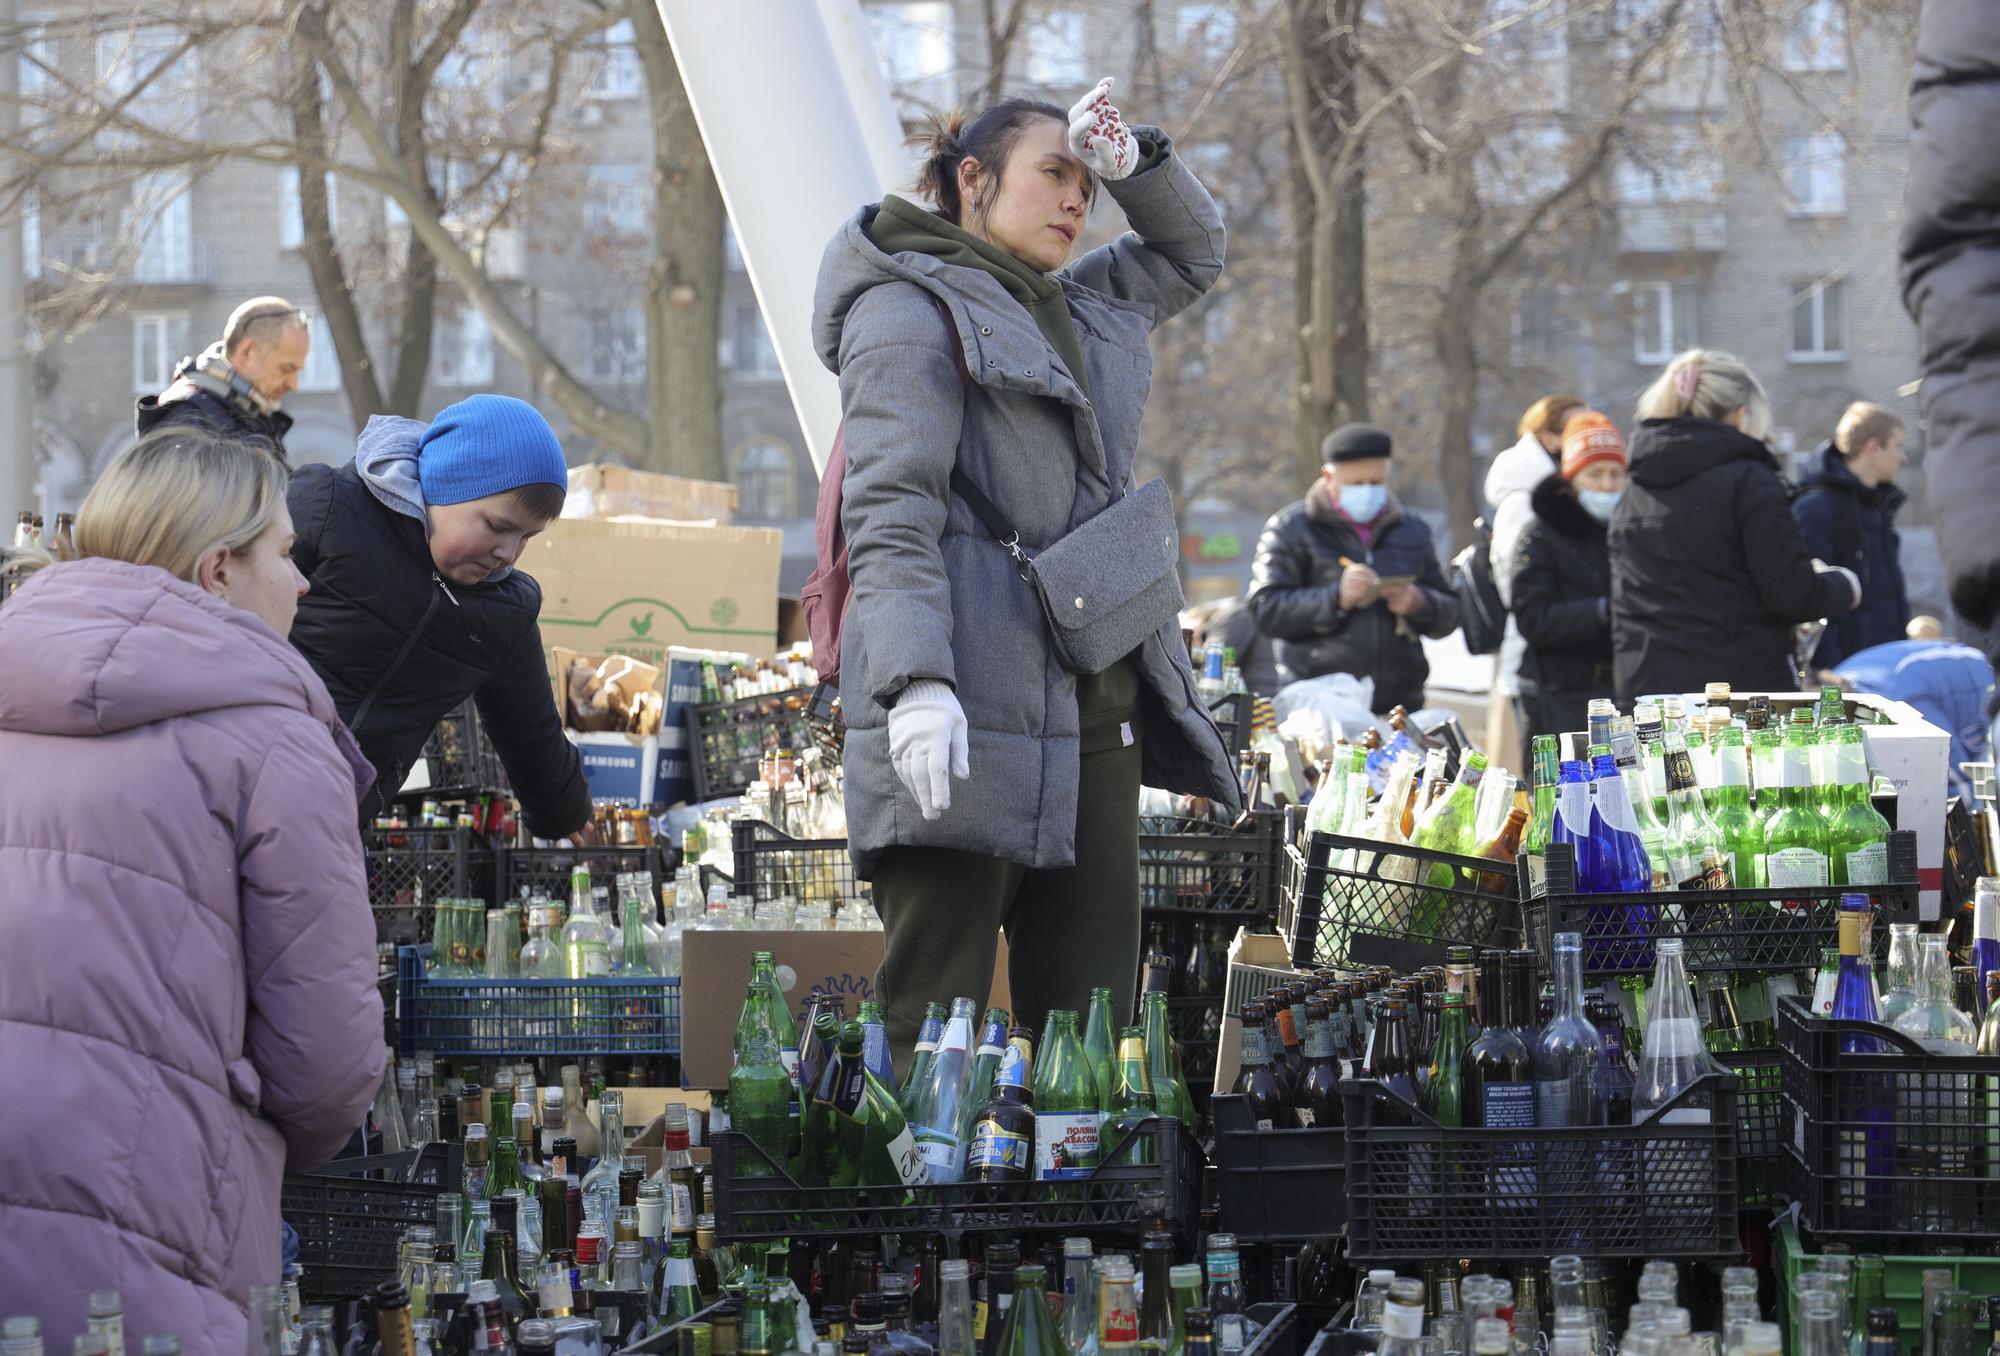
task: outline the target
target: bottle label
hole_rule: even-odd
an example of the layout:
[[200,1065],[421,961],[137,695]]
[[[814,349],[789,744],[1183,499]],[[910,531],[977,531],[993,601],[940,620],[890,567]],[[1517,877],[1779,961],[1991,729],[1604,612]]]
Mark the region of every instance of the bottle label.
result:
[[993,1043],[982,1043],[978,1048],[976,1054],[977,1058],[991,1058],[997,1060],[1002,1057],[1004,1050],[1002,1045]]
[[1568,1078],[1537,1081],[1535,1085],[1535,1112],[1538,1125],[1547,1128],[1568,1127],[1571,1123],[1571,1086]]
[[1697,862],[1694,873],[1678,883],[1675,888],[1686,891],[1725,890],[1732,888],[1729,858],[1715,858],[1702,862]]
[[666,1211],[666,1202],[662,1199],[640,1199],[637,1204],[639,1223],[639,1232],[641,1239],[657,1238],[663,1236]]
[[917,1151],[927,1168],[942,1174],[941,1181],[955,1181],[962,1170],[964,1145],[953,1133],[918,1124],[914,1129],[914,1138]]
[[1857,886],[1887,885],[1887,843],[1879,841],[1845,854],[1846,868],[1849,884]]
[[1293,1011],[1288,1005],[1278,1010],[1277,1019],[1280,1040],[1287,1047],[1297,1045],[1299,1041]]
[[906,1124],[887,1147],[887,1154],[904,1186],[910,1187],[928,1184],[929,1179],[924,1158],[918,1148],[914,1137]]
[[669,1290],[680,1287],[695,1288],[697,1283],[695,1270],[691,1258],[674,1258],[670,1257],[667,1264],[666,1286]]
[[1536,1085],[1529,1082],[1489,1082],[1482,1087],[1481,1123],[1485,1128],[1531,1129],[1536,1127]]
[[1242,1031],[1242,1063],[1246,1065],[1264,1064],[1268,1058],[1262,1028],[1247,1026]]
[[984,1342],[986,1333],[989,1309],[988,1302],[982,1299],[974,1301],[972,1319],[973,1337],[976,1342]]
[[1786,847],[1767,853],[1765,867],[1767,884],[1771,889],[1824,887],[1829,884],[1828,861],[1826,855],[1808,847]]
[[796,1083],[800,1065],[800,1053],[797,1047],[793,1046],[781,1047],[779,1054],[781,1062],[788,1077]]
[[[1313,1128],[1316,1124],[1314,1113],[1308,1108],[1301,1107],[1296,1109],[1296,1114],[1300,1128]],[[1269,1123],[1260,1121],[1259,1129],[1269,1128]]]
[[1308,1058],[1317,1059],[1332,1059],[1336,1056],[1335,1037],[1331,1020],[1314,1023],[1309,1021],[1305,1043],[1305,1052]]
[[1258,1118],[1255,1123],[1255,1128],[1259,1131],[1272,1131],[1275,1127],[1274,1122],[1268,1118]]
[[670,1229],[675,1234],[691,1234],[695,1228],[695,1220],[689,1187],[682,1183],[670,1183],[667,1199],[670,1211]]
[[1096,1111],[1043,1112],[1036,1115],[1036,1179],[1078,1179],[1090,1176],[1098,1164],[1100,1117]]
[[1099,1349],[1135,1346],[1138,1340],[1138,1317],[1136,1308],[1126,1308],[1115,1305],[1107,1305],[1100,1316]]
[[1001,1170],[1025,1175],[1032,1167],[1033,1147],[1027,1136],[1006,1129],[991,1118],[978,1122],[967,1163],[968,1170]]

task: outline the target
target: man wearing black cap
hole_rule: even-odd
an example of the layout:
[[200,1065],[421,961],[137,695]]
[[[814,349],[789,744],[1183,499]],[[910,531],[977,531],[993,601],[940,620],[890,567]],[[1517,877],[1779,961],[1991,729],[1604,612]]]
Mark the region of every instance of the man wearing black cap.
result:
[[1421,706],[1428,669],[1420,638],[1441,638],[1458,627],[1461,609],[1439,566],[1431,532],[1424,520],[1407,514],[1386,488],[1393,442],[1384,430],[1357,422],[1332,431],[1322,443],[1323,469],[1304,499],[1269,518],[1258,545],[1247,603],[1261,631],[1275,640],[1280,680],[1288,682],[1339,672],[1374,680],[1373,708],[1379,715],[1398,705],[1414,710]]

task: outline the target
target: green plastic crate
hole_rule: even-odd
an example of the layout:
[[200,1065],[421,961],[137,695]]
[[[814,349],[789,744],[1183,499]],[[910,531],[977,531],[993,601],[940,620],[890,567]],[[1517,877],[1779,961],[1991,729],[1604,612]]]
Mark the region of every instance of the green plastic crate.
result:
[[[1956,1286],[1970,1292],[1983,1303],[1988,1296],[2000,1293],[2000,1257],[1929,1257],[1884,1255],[1884,1291],[1886,1304],[1898,1312],[1903,1351],[1913,1353],[1921,1350],[1921,1314],[1924,1270],[1948,1267],[1954,1274]],[[1793,1216],[1788,1211],[1772,1231],[1773,1269],[1779,1288],[1778,1302],[1787,1333],[1787,1351],[1804,1350],[1790,1302],[1796,1276],[1817,1265],[1818,1255],[1807,1252]],[[1983,1318],[1975,1321],[1975,1333],[1983,1329]]]

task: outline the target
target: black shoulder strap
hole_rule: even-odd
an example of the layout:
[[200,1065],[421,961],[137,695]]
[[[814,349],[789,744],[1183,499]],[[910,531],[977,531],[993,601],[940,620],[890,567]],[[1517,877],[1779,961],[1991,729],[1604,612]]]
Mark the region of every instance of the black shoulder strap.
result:
[[[958,467],[954,466],[950,479],[952,487],[995,538],[1019,554],[1019,533],[978,486]],[[929,293],[946,329],[947,342],[962,382],[969,386],[971,379],[965,353],[949,308],[943,299],[934,293]]]

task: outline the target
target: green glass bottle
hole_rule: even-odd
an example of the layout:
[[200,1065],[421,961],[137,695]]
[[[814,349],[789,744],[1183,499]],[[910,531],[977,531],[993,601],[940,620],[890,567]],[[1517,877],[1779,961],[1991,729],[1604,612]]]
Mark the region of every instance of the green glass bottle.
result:
[[1532,741],[1532,815],[1522,844],[1524,852],[1536,856],[1544,855],[1553,830],[1559,776],[1557,736],[1552,735],[1536,735]]
[[1733,885],[1740,890],[1763,887],[1762,867],[1765,848],[1762,819],[1752,811],[1748,757],[1743,730],[1733,725],[1719,730],[1714,738],[1718,777],[1713,818],[1730,858]]
[[1167,1351],[1167,1356],[1183,1356],[1187,1330],[1187,1314],[1189,1310],[1205,1307],[1203,1270],[1198,1263],[1177,1264],[1170,1269],[1171,1301],[1174,1339]]
[[1183,1070],[1177,1043],[1173,1038],[1171,1016],[1167,995],[1155,992],[1145,995],[1142,1012],[1149,1077],[1152,1083],[1157,1114],[1177,1120],[1192,1131],[1197,1119]]
[[[912,1187],[926,1184],[930,1178],[895,1091],[867,1063],[865,1056],[865,1035],[859,1022],[848,1022],[841,1029],[839,1049],[841,1062],[846,1065],[851,1055],[860,1062],[860,1094],[851,1114],[861,1130],[857,1184],[863,1186],[900,1185]],[[846,1108],[846,1092],[838,1093],[838,1106]]]
[[1463,1064],[1469,1040],[1465,993],[1445,992],[1442,1013],[1424,1090],[1424,1108],[1441,1126],[1460,1127],[1464,1125],[1462,1101],[1463,1089]]
[[[1126,1026],[1119,1031],[1117,1087],[1106,1107],[1108,1113],[1100,1137],[1103,1154],[1113,1154],[1140,1124],[1155,1117],[1156,1111],[1142,1029],[1136,1026]],[[1141,1140],[1134,1143],[1115,1159],[1120,1164],[1141,1164],[1153,1161],[1151,1140]]]
[[1834,885],[1863,887],[1887,884],[1887,839],[1891,830],[1888,821],[1873,806],[1863,730],[1857,725],[1840,723],[1822,732],[1822,742],[1828,746],[1829,771],[1834,809],[1828,820],[1828,848]]
[[737,1327],[737,1349],[740,1356],[775,1356],[776,1350],[771,1341],[768,1288],[762,1279],[754,1276],[746,1280],[742,1290]]
[[1071,1356],[1071,1349],[1062,1338],[1046,1298],[1047,1272],[1041,1265],[1022,1265],[1015,1268],[1013,1300],[1007,1310],[1005,1323],[993,1348],[994,1356]]
[[1099,1136],[1103,1110],[1077,1028],[1075,1012],[1054,1009],[1049,1015],[1049,1030],[1035,1071],[1034,1100],[1036,1111],[1036,1179],[1082,1178],[1091,1175],[1099,1161]]
[[654,1311],[664,1325],[691,1319],[701,1308],[692,1251],[686,1238],[676,1238],[671,1242],[667,1260],[660,1272],[659,1286]]
[[1083,1039],[1083,1045],[1097,1090],[1098,1106],[1108,1108],[1117,1083],[1117,1062],[1114,1039],[1117,1023],[1112,1013],[1111,992],[1108,988],[1094,988],[1091,992]]
[[633,892],[624,900],[621,911],[621,951],[616,973],[621,978],[636,978],[657,977],[647,957],[645,923],[652,900],[639,892]]
[[[1475,809],[1479,785],[1489,765],[1484,754],[1475,750],[1467,753],[1453,785],[1424,811],[1415,829],[1413,843],[1418,849],[1464,856],[1474,855],[1480,845],[1476,840]],[[1412,923],[1412,935],[1418,939],[1434,941],[1449,928],[1455,897],[1443,891],[1457,882],[1457,870],[1446,863],[1432,863],[1425,869],[1425,883],[1433,887],[1421,896]]]
[[1819,727],[1838,726],[1848,722],[1841,687],[1833,684],[1825,684],[1820,687],[1820,696],[1814,711],[1814,723]]
[[926,1006],[906,1078],[899,1093],[906,1116],[918,1090],[926,1086],[931,1065],[935,1058],[936,1046],[949,1013],[947,1004],[933,1002]]
[[[842,1067],[841,1028],[829,1009],[821,1008],[813,1024],[820,1049],[826,1052],[813,1087],[803,1089],[797,1154],[801,1181],[807,1186],[852,1185],[858,1144],[844,1145],[843,1117],[838,1105],[843,1087],[843,1074],[847,1076],[852,1094],[858,1097],[858,1086],[852,1086],[853,1067]],[[859,1045],[853,1052],[858,1062]]]
[[785,1165],[792,1141],[791,1101],[796,1087],[780,1059],[778,1041],[764,1012],[768,1003],[756,978],[748,983],[743,1017],[739,1018],[735,1066],[729,1078],[728,1103],[732,1126],[750,1137],[772,1160],[769,1165],[747,1152],[737,1172],[743,1176],[769,1176],[778,1170],[771,1165]]
[[774,953],[762,951],[753,953],[753,980],[761,985],[768,998],[770,1023],[778,1044],[781,1063],[788,1076],[796,1080],[799,1066],[799,1034],[791,1006],[778,982]]
[[996,1076],[1006,1051],[1010,1018],[1007,1010],[995,1007],[987,1010],[979,1032],[979,1044],[974,1054],[964,1092],[961,1098],[961,1140],[970,1145],[977,1112],[992,1096]]
[[1831,879],[1827,845],[1827,823],[1814,803],[1814,791],[1811,781],[1811,729],[1794,723],[1786,731],[1781,771],[1782,779],[1775,807],[1764,820],[1765,856],[1764,877],[1770,889],[1826,887]]
[[1725,840],[1709,813],[1694,774],[1692,754],[1678,734],[1670,733],[1665,736],[1668,813],[1666,824],[1673,889],[1684,890],[1722,890],[1731,888],[1730,861]]
[[1637,702],[1634,707],[1635,732],[1643,750],[1643,765],[1656,819],[1664,823],[1667,816],[1666,780],[1663,712],[1656,702]]
[[1782,786],[1783,749],[1784,731],[1776,726],[1767,726],[1750,733],[1750,754],[1754,807],[1760,818],[1767,818],[1777,805],[1779,792]]

